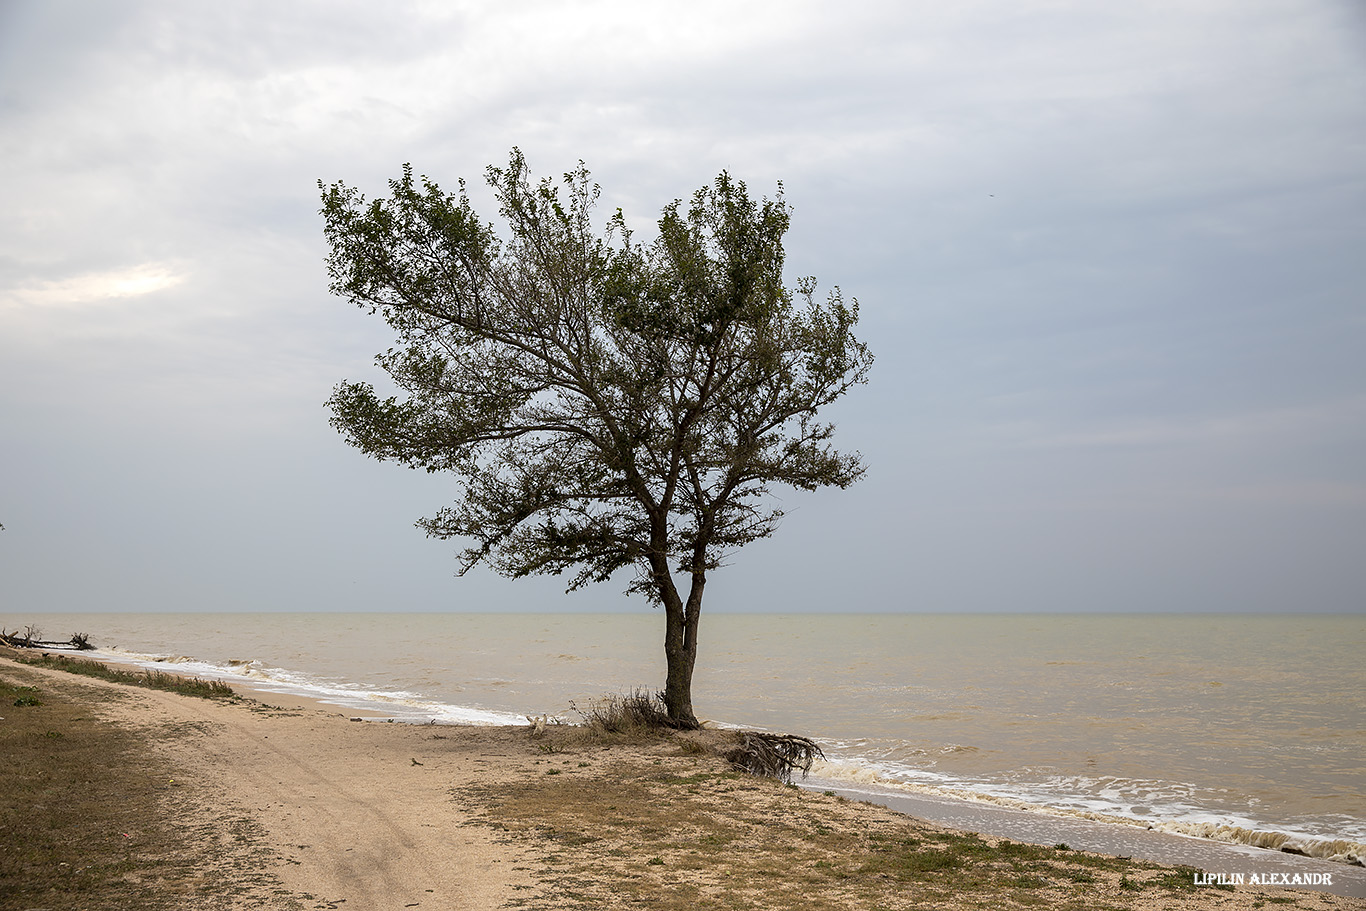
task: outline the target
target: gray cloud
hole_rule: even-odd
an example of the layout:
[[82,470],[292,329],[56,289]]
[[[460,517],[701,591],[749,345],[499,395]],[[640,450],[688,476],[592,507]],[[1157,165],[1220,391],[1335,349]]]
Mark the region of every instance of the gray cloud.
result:
[[6,613],[62,609],[621,608],[614,586],[562,599],[553,581],[454,580],[447,545],[423,540],[410,524],[452,496],[450,482],[367,462],[332,435],[321,405],[335,381],[376,377],[369,359],[390,342],[381,322],[327,297],[316,181],[343,179],[377,195],[406,160],[450,187],[462,176],[485,208],[481,171],[519,144],[542,174],[586,161],[604,186],[604,210],[620,207],[646,233],[661,207],[727,169],[768,193],[782,180],[795,211],[789,263],[861,298],[865,334],[879,357],[872,384],[836,409],[844,444],[865,452],[871,476],[850,493],[787,497],[790,517],[777,536],[744,552],[709,591],[720,609],[1361,610],[1366,572],[1349,544],[1366,534],[1363,339],[1366,60],[1360,11],[1346,3],[920,4],[703,4],[682,12],[629,3],[470,5],[88,3],[59,1],[0,6],[0,183],[8,217],[0,226],[0,522],[0,596]]

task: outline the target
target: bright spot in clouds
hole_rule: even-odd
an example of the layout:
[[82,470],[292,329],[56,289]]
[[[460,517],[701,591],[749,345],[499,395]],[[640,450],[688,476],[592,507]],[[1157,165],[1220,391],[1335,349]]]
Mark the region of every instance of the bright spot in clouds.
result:
[[120,270],[86,274],[59,280],[41,282],[5,291],[0,299],[11,306],[69,306],[142,296],[176,286],[184,281],[184,276],[161,264],[149,263]]

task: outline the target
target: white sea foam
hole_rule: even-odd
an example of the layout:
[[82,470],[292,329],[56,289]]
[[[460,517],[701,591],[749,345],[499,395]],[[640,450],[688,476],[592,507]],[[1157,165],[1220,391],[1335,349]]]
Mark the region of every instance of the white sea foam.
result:
[[158,670],[227,682],[239,681],[261,691],[302,696],[348,709],[381,712],[395,720],[413,723],[496,725],[525,724],[525,716],[507,712],[440,702],[409,691],[372,688],[265,665],[252,659],[229,659],[222,664],[208,663],[189,656],[143,654],[115,648],[91,651],[91,656],[154,670]]
[[1117,799],[1136,791],[1177,793],[1182,789],[1173,787],[1154,788],[1152,783],[1111,780],[1109,788],[1074,778],[1056,778],[1051,782],[1033,787],[1023,784],[1005,785],[984,780],[966,781],[939,773],[850,757],[816,762],[811,771],[816,777],[932,796],[983,803],[1001,807],[1156,830],[1167,833],[1274,850],[1341,863],[1366,866],[1366,843],[1353,837],[1340,838],[1273,829],[1252,818],[1210,814],[1193,805],[1174,800],[1164,805],[1151,800],[1135,813],[1133,804]]

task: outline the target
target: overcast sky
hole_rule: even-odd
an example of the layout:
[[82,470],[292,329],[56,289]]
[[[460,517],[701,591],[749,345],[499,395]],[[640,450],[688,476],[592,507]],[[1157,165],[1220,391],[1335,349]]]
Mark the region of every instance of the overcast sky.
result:
[[786,496],[784,527],[712,577],[711,611],[1366,611],[1366,14],[1356,0],[1028,0],[648,3],[90,2],[0,0],[0,618],[79,610],[643,610],[611,583],[566,598],[557,579],[509,581],[482,572],[455,578],[454,544],[427,540],[412,524],[455,498],[453,481],[365,459],[330,429],[323,403],[338,380],[380,380],[371,358],[392,341],[384,322],[328,295],[317,181],[343,180],[377,196],[407,162],[450,188],[466,177],[484,209],[483,170],[519,145],[538,174],[559,174],[583,159],[603,187],[605,214],[620,206],[643,235],[664,206],[726,170],[767,194],[782,180],[794,212],[788,266],[861,300],[861,333],[878,357],[871,380],[833,411],[842,447],[862,451],[870,472],[854,489]]

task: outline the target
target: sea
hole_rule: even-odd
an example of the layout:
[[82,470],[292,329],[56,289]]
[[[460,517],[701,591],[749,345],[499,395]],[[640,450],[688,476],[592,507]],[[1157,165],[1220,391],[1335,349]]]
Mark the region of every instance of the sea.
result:
[[[1286,851],[1360,867],[1366,859],[1366,615],[873,614],[720,614],[703,617],[694,686],[696,714],[715,725],[800,734],[817,740],[827,757],[814,771],[823,780],[989,803]],[[35,625],[47,640],[84,632],[102,659],[248,684],[260,690],[312,697],[347,711],[377,712],[394,721],[447,724],[527,724],[528,715],[573,722],[579,710],[605,694],[660,689],[664,671],[662,614],[644,607],[637,613],[189,613],[0,615],[10,632]]]

